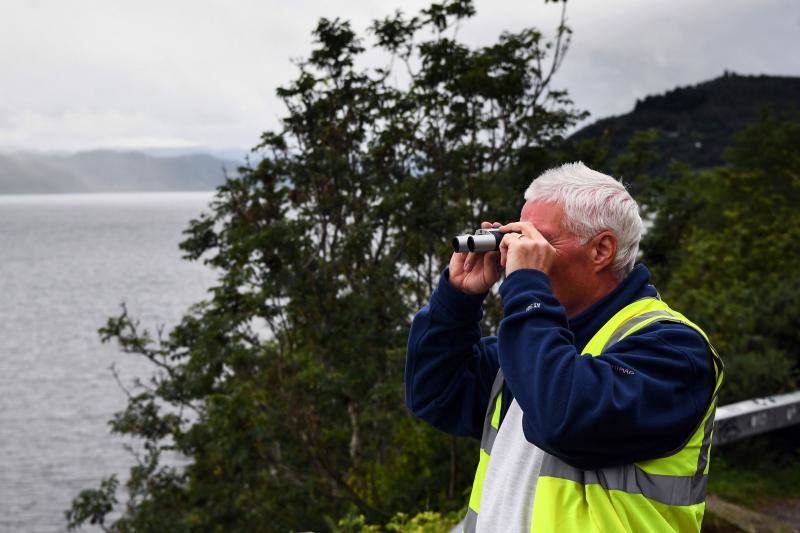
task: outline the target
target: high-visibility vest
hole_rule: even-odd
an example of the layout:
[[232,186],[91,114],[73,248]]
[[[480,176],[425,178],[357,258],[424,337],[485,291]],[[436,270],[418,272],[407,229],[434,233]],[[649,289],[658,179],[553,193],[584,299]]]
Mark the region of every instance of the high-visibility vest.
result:
[[[582,356],[600,356],[615,343],[656,321],[670,321],[682,323],[698,331],[707,342],[712,355],[715,375],[715,387],[703,419],[681,447],[665,456],[631,464],[594,470],[580,470],[545,452],[535,491],[531,522],[531,532],[566,532],[570,533],[631,531],[636,532],[692,532],[700,530],[704,512],[713,425],[718,391],[723,379],[723,363],[701,328],[657,298],[644,298],[631,303],[616,314],[598,330],[586,346]],[[503,383],[502,372],[498,372],[492,388],[481,440],[480,458],[463,527],[463,533],[473,533],[476,527],[484,479],[487,471],[493,444],[499,430]]]

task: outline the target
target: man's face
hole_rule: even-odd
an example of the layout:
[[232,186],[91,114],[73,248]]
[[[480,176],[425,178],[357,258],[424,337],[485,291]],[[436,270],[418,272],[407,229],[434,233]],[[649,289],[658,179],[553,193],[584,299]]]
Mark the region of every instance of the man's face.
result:
[[580,245],[579,237],[561,227],[565,212],[559,204],[527,201],[522,208],[520,220],[531,222],[550,244],[555,248],[557,253],[549,274],[554,294],[565,308],[568,316],[572,316],[588,306],[587,297],[592,294],[594,282],[594,269],[590,259],[589,244]]

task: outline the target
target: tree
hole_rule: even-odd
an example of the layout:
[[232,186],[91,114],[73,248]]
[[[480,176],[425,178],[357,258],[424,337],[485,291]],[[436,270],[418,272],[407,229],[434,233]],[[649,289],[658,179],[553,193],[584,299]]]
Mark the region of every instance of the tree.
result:
[[[308,59],[299,62],[297,79],[277,91],[287,108],[281,130],[265,132],[257,149],[265,157],[219,188],[210,212],[192,221],[182,246],[189,260],[204,260],[220,276],[209,300],[198,303],[166,337],[142,331],[125,310],[100,330],[104,341],[116,340],[125,351],[148,358],[159,371],[149,384],[130,394],[127,408],[112,420],[113,431],[143,439],[143,451],[127,485],[130,496],[122,516],[109,527],[119,531],[205,531],[331,529],[348,513],[363,514],[369,522],[385,523],[398,511],[460,509],[474,471],[477,444],[447,437],[413,420],[402,405],[402,373],[407,331],[412,313],[425,303],[449,254],[448,237],[485,219],[515,220],[525,185],[549,165],[564,131],[582,117],[564,91],[554,90],[550,82],[563,60],[571,33],[562,8],[560,23],[551,42],[535,29],[502,34],[495,44],[472,49],[457,40],[458,24],[476,13],[470,0],[451,0],[434,4],[410,19],[398,11],[369,28],[376,48],[387,54],[387,67],[372,69],[356,66],[366,47],[347,21],[321,19],[313,33],[315,46]],[[67,514],[71,527],[103,519],[115,500],[108,482],[99,490],[84,491]],[[189,460],[183,468],[163,463],[162,455],[175,451]],[[497,321],[498,310],[487,315],[487,325]]]

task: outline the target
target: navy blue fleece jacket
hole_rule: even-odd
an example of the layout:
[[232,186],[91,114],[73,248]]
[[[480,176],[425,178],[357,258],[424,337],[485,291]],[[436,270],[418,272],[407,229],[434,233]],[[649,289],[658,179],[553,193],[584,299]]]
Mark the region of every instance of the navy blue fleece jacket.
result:
[[580,356],[584,347],[599,328],[618,311],[635,300],[656,295],[648,270],[641,263],[609,294],[570,320],[553,294],[548,276],[539,270],[521,269],[508,276],[499,289],[505,311],[497,336],[481,337],[480,324],[484,295],[468,295],[451,286],[445,269],[428,305],[415,316],[410,332],[405,373],[406,403],[413,413],[439,429],[454,435],[480,438],[491,387],[498,368],[502,368],[505,379],[502,412],[503,417],[513,396],[523,412],[523,430],[527,441],[581,469],[593,469],[663,456],[682,445],[702,419],[711,396],[713,384],[709,349],[700,334],[686,325],[670,322],[655,322],[618,342],[600,357]]

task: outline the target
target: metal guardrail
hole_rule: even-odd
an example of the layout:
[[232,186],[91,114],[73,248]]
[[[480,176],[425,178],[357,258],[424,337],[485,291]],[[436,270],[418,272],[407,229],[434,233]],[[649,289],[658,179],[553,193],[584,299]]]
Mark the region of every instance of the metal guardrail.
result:
[[724,444],[755,435],[779,429],[800,423],[800,390],[791,393],[748,400],[723,406],[717,408],[714,427],[713,441],[714,445]]

